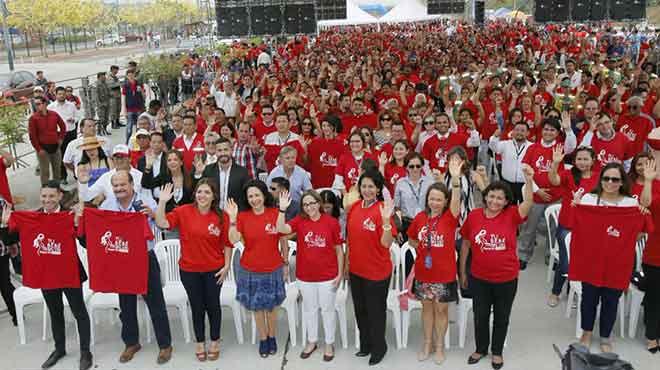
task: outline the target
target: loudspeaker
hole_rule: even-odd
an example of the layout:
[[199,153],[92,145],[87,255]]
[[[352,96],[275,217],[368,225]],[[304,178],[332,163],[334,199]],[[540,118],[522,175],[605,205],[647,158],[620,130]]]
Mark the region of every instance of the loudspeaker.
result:
[[451,12],[451,1],[443,0],[427,0],[427,14],[430,15],[447,14]]
[[265,26],[264,30],[264,34],[271,35],[282,34],[282,11],[281,6],[277,5],[272,5],[270,6],[264,6],[264,22]]
[[475,23],[478,24],[482,24],[484,23],[485,13],[485,1],[476,1],[475,4]]
[[252,6],[250,9],[250,17],[251,33],[254,35],[266,35],[265,28],[265,22],[264,7],[260,6]]
[[249,31],[249,23],[248,10],[247,6],[235,7],[229,7],[221,6],[216,8],[216,20],[218,28],[218,36],[240,36],[247,35]]
[[294,4],[290,5],[286,4],[284,12],[286,34],[312,33],[316,31],[314,15],[314,4]]
[[607,13],[607,5],[606,0],[574,0],[573,5],[571,12],[573,21],[596,21],[605,20]]
[[216,7],[216,12],[217,32],[219,36],[232,36],[232,20],[229,16],[229,8],[225,7]]
[[610,18],[613,20],[631,20],[642,19],[646,17],[646,0],[610,0]]
[[537,22],[564,22],[568,20],[570,12],[569,0],[537,0],[534,15],[534,20]]
[[346,0],[315,0],[315,2],[317,13],[317,20],[323,20],[346,19]]

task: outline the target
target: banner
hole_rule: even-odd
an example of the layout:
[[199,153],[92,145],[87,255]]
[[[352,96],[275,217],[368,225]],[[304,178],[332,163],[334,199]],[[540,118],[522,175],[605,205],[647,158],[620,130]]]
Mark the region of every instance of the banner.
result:
[[21,245],[23,264],[22,268],[23,276],[23,285],[37,289],[77,288],[81,287],[79,264],[74,227],[74,215],[69,212],[46,213],[31,211],[17,211],[12,213],[9,222],[9,230],[18,231]]
[[622,290],[627,289],[629,284],[634,264],[636,240],[640,232],[652,232],[653,224],[649,215],[643,216],[637,207],[613,207],[578,205],[573,208],[573,220],[580,220],[573,222],[570,248],[569,275],[569,280],[586,282],[599,287],[605,287]]
[[81,232],[86,236],[90,275],[90,287],[93,291],[110,293],[131,294],[146,294],[147,290],[148,262],[148,254],[147,241],[154,238],[146,216],[142,213],[110,211],[85,208],[84,213]]

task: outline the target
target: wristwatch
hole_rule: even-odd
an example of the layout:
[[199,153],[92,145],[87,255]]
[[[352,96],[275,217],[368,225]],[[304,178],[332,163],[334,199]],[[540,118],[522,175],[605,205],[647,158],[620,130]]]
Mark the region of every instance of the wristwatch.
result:
[[382,229],[385,231],[390,231],[392,228],[391,224],[386,224],[382,226]]

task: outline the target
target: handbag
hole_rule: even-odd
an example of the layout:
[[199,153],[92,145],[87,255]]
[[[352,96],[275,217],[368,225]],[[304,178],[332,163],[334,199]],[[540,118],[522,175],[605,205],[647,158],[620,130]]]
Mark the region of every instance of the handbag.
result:
[[563,355],[557,346],[553,344],[553,348],[561,360],[562,370],[635,370],[630,363],[620,359],[618,355],[613,353],[590,353],[589,349],[580,343],[572,343]]

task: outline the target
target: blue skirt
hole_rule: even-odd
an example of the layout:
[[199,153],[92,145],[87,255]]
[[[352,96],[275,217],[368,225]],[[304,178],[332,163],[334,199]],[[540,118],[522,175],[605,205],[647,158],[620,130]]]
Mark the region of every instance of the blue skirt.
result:
[[265,310],[269,311],[283,302],[286,296],[285,285],[283,275],[283,266],[272,272],[261,273],[248,271],[237,263],[236,274],[236,280],[237,288],[236,299],[247,309],[251,311],[256,311]]

